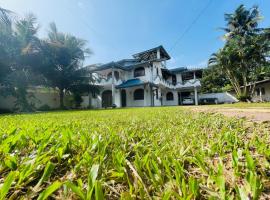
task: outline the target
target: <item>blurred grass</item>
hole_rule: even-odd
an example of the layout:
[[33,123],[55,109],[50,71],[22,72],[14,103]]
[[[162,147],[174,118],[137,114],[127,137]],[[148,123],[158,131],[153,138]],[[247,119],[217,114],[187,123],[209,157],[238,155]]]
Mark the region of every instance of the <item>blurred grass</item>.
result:
[[46,199],[47,197],[63,199],[183,199],[226,199],[249,198],[253,199],[264,198],[269,193],[270,185],[269,177],[270,171],[269,127],[265,124],[256,124],[248,125],[242,120],[230,119],[218,114],[191,112],[180,107],[161,107],[159,108],[141,108],[87,111],[72,111],[0,116],[0,199],[8,198],[13,199]]

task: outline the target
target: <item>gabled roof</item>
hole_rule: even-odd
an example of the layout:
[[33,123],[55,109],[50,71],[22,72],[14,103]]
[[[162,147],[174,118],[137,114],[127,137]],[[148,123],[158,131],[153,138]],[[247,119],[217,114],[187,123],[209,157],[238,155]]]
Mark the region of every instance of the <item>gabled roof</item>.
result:
[[162,45],[159,46],[142,52],[137,53],[133,55],[134,58],[138,58],[138,59],[144,55],[148,53],[154,52],[155,51],[160,50],[161,57],[164,57],[168,60],[171,58],[167,52]]

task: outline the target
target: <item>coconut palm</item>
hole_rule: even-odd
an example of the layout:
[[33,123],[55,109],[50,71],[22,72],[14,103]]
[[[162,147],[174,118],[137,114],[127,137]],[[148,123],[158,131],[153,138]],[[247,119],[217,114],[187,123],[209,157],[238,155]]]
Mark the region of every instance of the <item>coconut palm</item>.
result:
[[[223,29],[226,31],[225,38],[225,45],[217,54],[213,54],[209,61],[209,65],[218,65],[220,68],[226,75],[230,81],[238,97],[242,100],[246,100],[254,93],[255,83],[262,72],[267,62],[266,56],[269,51],[269,33],[262,28],[259,28],[259,22],[261,18],[258,7],[255,6],[248,10],[242,4],[231,14],[225,14],[225,20],[227,23],[227,27]],[[248,86],[253,84],[253,87]]]
[[259,11],[258,6],[253,6],[250,10],[246,9],[244,5],[240,5],[235,11],[234,13],[229,14],[225,14],[225,20],[227,23],[227,27],[222,29],[226,32],[225,36],[227,39],[231,38],[235,36],[239,36],[252,35],[261,31],[263,30],[260,28],[258,28],[259,22],[262,18]]
[[60,107],[63,108],[64,106],[64,93],[70,91],[79,91],[80,89],[87,90],[93,87],[88,83],[89,79],[85,72],[82,68],[83,66],[83,62],[87,56],[91,54],[91,52],[86,46],[86,41],[68,34],[63,33],[58,31],[55,23],[50,23],[50,29],[48,35],[48,39],[43,42],[43,51],[45,60],[44,65],[40,69],[41,73],[50,81],[51,86],[57,87],[59,91],[60,103]]

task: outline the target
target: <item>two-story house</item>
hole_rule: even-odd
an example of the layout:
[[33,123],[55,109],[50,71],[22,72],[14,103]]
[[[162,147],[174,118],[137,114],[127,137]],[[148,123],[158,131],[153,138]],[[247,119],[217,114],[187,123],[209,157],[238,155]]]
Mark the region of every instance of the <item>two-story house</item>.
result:
[[100,78],[96,84],[102,87],[101,95],[94,95],[91,100],[94,107],[110,107],[114,105],[117,107],[130,107],[153,106],[159,106],[180,105],[188,103],[198,105],[198,92],[201,86],[200,79],[203,72],[199,69],[178,68],[170,69],[166,67],[166,61],[171,58],[162,45],[158,47],[132,55],[134,59],[126,59],[115,62],[111,62],[100,66],[92,67],[90,71]]

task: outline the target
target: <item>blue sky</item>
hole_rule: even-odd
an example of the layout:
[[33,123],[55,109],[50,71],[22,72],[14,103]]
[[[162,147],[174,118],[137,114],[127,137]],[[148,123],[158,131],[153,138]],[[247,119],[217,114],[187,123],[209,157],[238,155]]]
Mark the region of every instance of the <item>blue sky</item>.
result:
[[[270,27],[270,0],[212,0],[209,5],[209,0],[0,0],[0,6],[4,8],[12,10],[21,16],[24,14],[31,12],[37,16],[40,24],[40,36],[45,38],[48,28],[48,24],[53,21],[57,24],[59,31],[69,33],[87,40],[89,47],[93,50],[94,54],[86,60],[86,64],[103,63],[119,60],[125,58],[130,58],[132,54],[160,45],[163,45],[168,51],[172,58],[168,63],[168,67],[180,67],[184,66],[197,67],[201,67],[205,65],[210,55],[224,45],[221,39],[223,32],[217,28],[225,26],[224,17],[224,13],[230,13],[234,11],[236,7],[242,3],[249,7],[253,5],[259,5],[261,11],[264,19],[260,25]],[[192,23],[207,5],[207,9],[200,16],[196,22],[191,26]],[[188,27],[190,27],[189,31],[179,40],[178,40]]]

